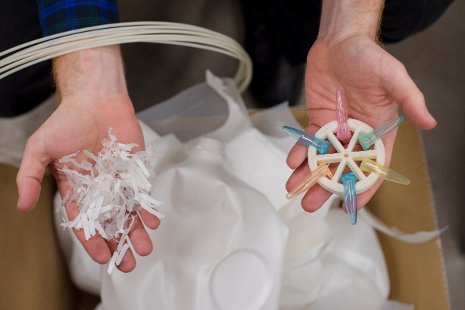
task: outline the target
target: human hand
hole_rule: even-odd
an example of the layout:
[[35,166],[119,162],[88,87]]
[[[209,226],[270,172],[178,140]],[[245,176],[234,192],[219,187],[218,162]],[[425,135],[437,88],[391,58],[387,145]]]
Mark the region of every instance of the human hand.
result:
[[[338,20],[334,23],[327,22],[326,16],[333,18],[337,13],[328,13],[329,8],[324,5],[323,9],[320,36],[308,53],[305,86],[306,101],[308,110],[309,124],[306,130],[313,134],[321,127],[327,123],[336,119],[336,91],[341,90],[349,111],[349,117],[360,120],[375,128],[384,122],[397,116],[398,107],[401,106],[409,120],[421,129],[432,129],[437,123],[427,110],[423,95],[409,76],[404,66],[397,60],[376,43],[376,32],[369,28],[361,30],[356,27],[343,27],[344,23]],[[307,164],[307,148],[297,143],[290,152],[287,161],[290,168],[295,169],[286,185],[288,191],[294,189],[309,172]],[[307,192],[302,200],[302,207],[310,213],[316,210],[329,198],[330,193],[317,184]],[[362,207],[369,201],[381,184],[381,179],[372,188],[358,196],[358,208]],[[383,138],[386,154],[386,166],[390,163],[396,132]],[[345,12],[342,20],[350,24],[350,19]]]
[[[66,177],[57,170],[64,166],[57,161],[63,156],[81,150],[88,150],[97,154],[102,148],[101,142],[108,137],[108,128],[112,128],[121,143],[137,143],[140,149],[144,148],[143,136],[131,102],[127,93],[121,59],[117,45],[79,52],[60,57],[54,61],[55,77],[61,104],[47,120],[28,140],[17,178],[19,196],[18,207],[19,211],[29,211],[33,209],[40,195],[41,183],[46,167],[49,167],[57,182],[60,194],[63,198],[70,188]],[[136,217],[129,236],[137,253],[143,256],[148,255],[152,250],[152,244],[142,222],[152,229],[158,228],[159,219],[144,210],[140,210],[141,218]],[[118,244],[116,240],[105,241],[99,234],[86,241],[82,230],[74,230],[77,237],[91,257],[97,262],[103,264],[109,261]],[[135,268],[136,262],[132,252],[128,251],[118,268],[127,273]],[[79,212],[78,206],[71,203],[65,207],[70,220],[74,219]]]

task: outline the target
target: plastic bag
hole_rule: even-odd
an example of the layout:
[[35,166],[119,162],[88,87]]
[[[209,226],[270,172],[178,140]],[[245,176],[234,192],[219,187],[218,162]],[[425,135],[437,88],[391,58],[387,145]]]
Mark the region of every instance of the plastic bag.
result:
[[289,111],[283,106],[257,114],[255,119],[250,119],[232,82],[209,75],[206,84],[198,85],[167,101],[138,115],[156,134],[143,126],[147,146],[153,145],[159,156],[155,166],[158,176],[154,184],[155,197],[165,201],[165,218],[158,230],[149,233],[155,245],[154,253],[145,258],[137,257],[138,267],[128,275],[117,271],[110,275],[88,258],[74,237],[72,246],[71,265],[73,279],[79,287],[101,295],[102,303],[98,309],[251,309],[395,309],[399,304],[387,301],[389,285],[384,259],[373,229],[362,221],[355,227],[349,224],[334,195],[318,212],[310,214],[301,210],[299,197],[291,201],[285,200],[284,183],[291,172],[284,162],[291,140],[279,134],[275,127],[280,119],[289,122]]

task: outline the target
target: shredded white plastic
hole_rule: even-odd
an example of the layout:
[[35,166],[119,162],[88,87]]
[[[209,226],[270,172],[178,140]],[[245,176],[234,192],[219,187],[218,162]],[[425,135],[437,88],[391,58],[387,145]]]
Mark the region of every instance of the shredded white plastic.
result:
[[62,227],[70,229],[82,229],[87,240],[98,234],[107,240],[115,239],[119,241],[117,249],[114,253],[108,267],[108,273],[111,273],[115,266],[119,265],[128,249],[132,247],[128,235],[135,217],[139,215],[139,211],[143,209],[161,219],[164,215],[157,210],[163,203],[151,197],[151,184],[149,180],[153,175],[150,171],[150,155],[148,151],[131,152],[138,144],[120,144],[110,127],[109,132],[109,139],[102,141],[103,149],[96,155],[86,150],[63,156],[58,162],[66,164],[60,171],[66,175],[70,185],[70,189],[62,203],[63,208],[70,203],[76,203],[79,209],[79,214],[71,221],[63,219]]

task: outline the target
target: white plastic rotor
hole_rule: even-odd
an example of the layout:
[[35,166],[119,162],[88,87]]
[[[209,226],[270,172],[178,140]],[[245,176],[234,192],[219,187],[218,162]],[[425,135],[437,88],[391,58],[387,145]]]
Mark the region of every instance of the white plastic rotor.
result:
[[346,171],[346,166],[357,176],[356,191],[358,193],[365,192],[375,184],[379,177],[377,174],[373,173],[367,175],[361,170],[356,162],[368,158],[382,165],[385,163],[385,150],[384,145],[381,139],[377,140],[373,148],[369,150],[355,150],[360,132],[367,133],[373,130],[370,126],[360,121],[353,119],[349,119],[348,124],[349,128],[352,133],[352,137],[345,148],[336,136],[337,126],[337,121],[333,121],[320,128],[315,134],[316,137],[323,139],[328,140],[335,149],[335,153],[325,154],[317,154],[317,150],[312,147],[308,147],[308,163],[309,167],[312,172],[316,169],[319,163],[332,164],[339,164],[331,179],[323,177],[318,180],[318,184],[330,192],[342,196],[344,191],[341,181],[341,177]]

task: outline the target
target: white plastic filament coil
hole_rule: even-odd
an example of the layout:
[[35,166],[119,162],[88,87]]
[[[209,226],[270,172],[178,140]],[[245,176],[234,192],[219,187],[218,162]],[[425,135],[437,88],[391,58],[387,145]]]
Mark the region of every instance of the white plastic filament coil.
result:
[[167,22],[130,22],[126,23],[116,23],[84,28],[60,33],[25,43],[4,51],[0,53],[0,79],[20,70],[46,60],[77,51],[104,46],[128,43],[157,43],[193,47],[213,51],[233,57],[239,61],[238,68],[234,78],[235,83],[241,92],[245,90],[250,82],[252,75],[252,63],[248,55],[239,43],[223,34],[200,27],[186,24]]

